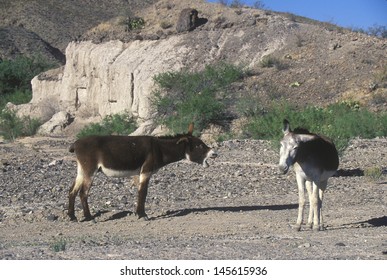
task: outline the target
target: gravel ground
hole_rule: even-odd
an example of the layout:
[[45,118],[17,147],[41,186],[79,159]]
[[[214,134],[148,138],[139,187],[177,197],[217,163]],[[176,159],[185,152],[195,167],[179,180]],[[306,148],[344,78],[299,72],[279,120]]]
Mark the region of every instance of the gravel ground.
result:
[[[297,217],[298,197],[294,172],[281,176],[277,171],[278,152],[274,150],[268,142],[255,140],[232,140],[218,144],[219,157],[211,161],[209,169],[183,161],[166,166],[153,176],[150,185],[146,206],[149,221],[138,220],[134,213],[136,197],[136,189],[131,179],[106,178],[102,173],[95,177],[89,201],[94,221],[84,222],[71,222],[66,215],[68,190],[77,173],[74,155],[67,152],[72,139],[52,138],[25,138],[13,143],[0,143],[0,259],[265,259],[387,259],[387,193],[387,139],[354,140],[342,156],[338,175],[330,179],[324,202],[325,231],[315,232],[304,227],[299,233],[292,229]],[[383,175],[375,179],[367,173],[381,168]],[[80,219],[82,214],[79,197],[76,201],[76,215]]]

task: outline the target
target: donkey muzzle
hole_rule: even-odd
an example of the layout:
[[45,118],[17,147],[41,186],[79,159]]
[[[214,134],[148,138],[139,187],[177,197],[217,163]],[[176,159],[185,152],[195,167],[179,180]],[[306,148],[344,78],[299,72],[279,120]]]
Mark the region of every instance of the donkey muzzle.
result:
[[285,165],[279,165],[278,168],[279,166],[279,170],[282,174],[286,175],[289,170],[289,166]]
[[208,165],[207,161],[209,158],[214,159],[218,156],[217,152],[213,150],[210,150],[207,155],[208,156],[204,159],[203,163],[203,167],[207,168],[208,166],[209,168],[209,163]]

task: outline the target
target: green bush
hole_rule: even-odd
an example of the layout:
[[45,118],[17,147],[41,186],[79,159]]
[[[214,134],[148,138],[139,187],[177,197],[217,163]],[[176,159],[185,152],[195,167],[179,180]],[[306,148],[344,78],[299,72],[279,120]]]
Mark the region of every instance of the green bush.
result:
[[15,104],[20,104],[29,102],[32,96],[31,79],[40,73],[56,66],[56,64],[47,61],[40,56],[29,57],[19,56],[12,60],[8,60],[0,61],[0,110],[3,109],[7,102],[11,102]]
[[67,241],[65,239],[61,238],[60,239],[53,241],[53,242],[50,246],[50,247],[53,251],[57,253],[58,252],[65,251],[66,249]]
[[144,27],[145,23],[144,19],[139,17],[128,17],[124,24],[126,25],[126,27],[127,31],[140,29]]
[[160,124],[166,125],[172,132],[177,133],[185,131],[189,123],[194,122],[198,132],[207,127],[209,123],[214,122],[223,118],[226,109],[225,100],[227,97],[227,87],[232,83],[244,77],[244,74],[241,68],[233,65],[223,63],[213,66],[206,66],[204,70],[199,72],[192,72],[185,70],[178,72],[166,72],[155,76],[154,80],[159,89],[154,92],[154,96],[151,101],[156,110]]
[[27,90],[31,90],[31,86],[30,82],[32,78],[40,73],[45,71],[55,66],[56,65],[45,60],[40,56],[30,57],[20,56],[12,60],[5,60],[0,62],[0,95],[11,94],[16,90],[23,91]]
[[298,109],[286,102],[281,102],[272,105],[266,112],[256,115],[250,118],[250,122],[245,126],[244,131],[245,136],[261,139],[273,140],[277,143],[282,137],[282,123],[284,118],[288,119],[292,127],[301,127],[309,129],[312,132],[325,135],[333,140],[338,150],[341,152],[347,147],[350,140],[355,137],[368,138],[372,138],[380,136],[387,136],[387,115],[385,112],[379,113],[373,113],[364,108],[360,108],[358,104],[349,102],[343,102],[330,105],[325,108],[313,106],[308,106],[302,109]]
[[381,167],[377,166],[373,166],[373,167],[366,168],[364,171],[364,176],[365,176],[372,180],[372,181],[376,181],[383,177],[383,169]]
[[23,136],[27,136],[34,135],[41,124],[41,122],[37,119],[31,118],[28,116],[22,117],[18,117],[15,111],[7,109],[3,109],[5,110],[0,111],[0,134],[7,140],[13,141],[17,138]]
[[121,135],[128,135],[136,130],[137,126],[135,120],[127,114],[116,114],[107,116],[103,119],[101,123],[93,123],[88,125],[80,131],[77,135],[78,139],[86,136],[93,135],[110,135],[114,134]]
[[31,100],[32,96],[32,91],[28,89],[22,90],[18,90],[18,89],[14,91],[14,92],[2,95],[0,95],[0,109],[4,108],[7,103],[10,102],[16,105],[28,103]]

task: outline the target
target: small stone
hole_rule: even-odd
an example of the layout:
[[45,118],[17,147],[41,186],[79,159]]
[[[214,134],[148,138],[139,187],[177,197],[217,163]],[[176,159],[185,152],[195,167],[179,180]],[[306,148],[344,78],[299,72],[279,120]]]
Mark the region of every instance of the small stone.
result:
[[51,213],[51,215],[50,213],[47,217],[47,220],[52,221],[56,221],[58,218],[58,216]]
[[339,242],[334,245],[336,246],[342,246],[343,247],[347,245],[343,244],[345,243]]
[[307,243],[302,244],[297,247],[299,248],[310,248],[311,246],[311,244],[307,242]]

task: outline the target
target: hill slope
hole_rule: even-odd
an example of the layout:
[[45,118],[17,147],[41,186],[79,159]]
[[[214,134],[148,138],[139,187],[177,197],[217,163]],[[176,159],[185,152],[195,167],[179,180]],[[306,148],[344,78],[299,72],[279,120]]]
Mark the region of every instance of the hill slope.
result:
[[[35,0],[34,1],[24,0],[13,1],[9,0],[5,0],[0,2],[0,37],[1,35],[0,55],[0,59],[11,58],[18,54],[24,54],[28,55],[38,52],[51,59],[57,59],[59,55],[59,61],[61,62],[66,47],[69,42],[79,37],[87,30],[97,25],[101,22],[120,15],[129,15],[155,2],[151,0],[87,0],[79,1],[65,0],[57,1]],[[47,49],[53,49],[56,51],[45,50],[43,45],[48,45]],[[62,58],[57,52],[58,49],[62,54]],[[6,43],[2,42],[5,38]]]

